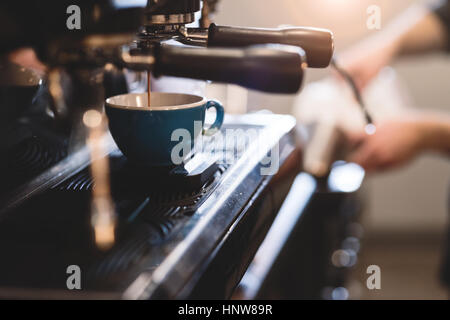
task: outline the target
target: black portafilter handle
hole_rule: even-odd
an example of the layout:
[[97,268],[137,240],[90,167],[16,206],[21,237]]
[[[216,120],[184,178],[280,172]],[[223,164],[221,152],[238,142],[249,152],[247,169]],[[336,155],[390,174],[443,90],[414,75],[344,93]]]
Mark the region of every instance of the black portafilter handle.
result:
[[325,68],[330,64],[333,54],[334,48],[333,33],[325,29],[312,28],[308,27],[294,27],[274,29],[249,28],[237,27],[219,26],[211,24],[208,31],[208,47],[243,47],[251,45],[271,43],[290,45],[301,47],[305,51],[308,65],[308,67],[315,68]]
[[154,76],[164,75],[214,81],[235,84],[251,89],[273,93],[297,93],[302,85],[305,56],[303,50],[297,47],[277,45],[258,46],[238,49],[222,48],[197,48],[163,45],[156,49],[155,56],[155,63],[153,70]]

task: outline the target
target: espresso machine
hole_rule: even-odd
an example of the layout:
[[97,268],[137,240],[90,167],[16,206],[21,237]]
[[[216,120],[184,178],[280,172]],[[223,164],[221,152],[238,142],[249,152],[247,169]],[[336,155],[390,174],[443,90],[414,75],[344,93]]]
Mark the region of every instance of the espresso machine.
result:
[[[135,72],[150,71],[155,77],[170,76],[235,84],[251,89],[272,93],[298,93],[306,68],[323,68],[329,66],[333,53],[333,35],[326,30],[305,27],[278,29],[239,28],[210,24],[207,14],[215,9],[216,1],[184,0],[112,1],[28,1],[24,11],[20,2],[4,1],[0,5],[0,54],[5,58],[20,47],[31,47],[47,69],[48,76],[28,87],[35,96],[18,111],[6,113],[10,118],[2,124],[2,150],[0,198],[0,250],[2,257],[0,268],[0,298],[103,298],[136,299],[167,298],[227,298],[231,296],[276,216],[301,166],[300,151],[296,149],[295,121],[291,116],[253,114],[227,117],[223,129],[255,130],[265,140],[264,149],[247,141],[238,149],[219,151],[232,154],[233,162],[220,162],[207,151],[195,155],[182,166],[152,169],[133,166],[120,152],[104,126],[100,135],[94,135],[85,116],[92,110],[102,113],[105,97],[129,92],[121,70]],[[109,229],[96,229],[97,196],[109,204],[102,209],[109,211]],[[2,87],[1,107],[17,104],[18,100],[3,98],[24,87],[11,82]],[[70,267],[76,265],[82,272],[80,288],[69,288],[67,283]],[[262,174],[267,156],[276,153],[278,170],[273,174]],[[67,18],[78,11],[69,11],[70,6],[78,6],[81,19],[80,28],[68,28]],[[108,246],[99,245],[99,232],[109,231]],[[203,13],[197,27],[190,27],[199,11]],[[211,141],[209,151],[218,152]],[[97,177],[95,168],[103,168]],[[303,190],[311,196],[313,189]],[[95,144],[88,143],[95,136]]]

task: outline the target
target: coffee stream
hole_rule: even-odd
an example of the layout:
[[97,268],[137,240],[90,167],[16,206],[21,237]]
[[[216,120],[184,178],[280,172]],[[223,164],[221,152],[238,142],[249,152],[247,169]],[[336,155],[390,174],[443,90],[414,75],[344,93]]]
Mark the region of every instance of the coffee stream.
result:
[[148,93],[147,91],[148,99],[148,107],[150,107],[151,95],[151,74],[149,70],[147,73],[147,87]]

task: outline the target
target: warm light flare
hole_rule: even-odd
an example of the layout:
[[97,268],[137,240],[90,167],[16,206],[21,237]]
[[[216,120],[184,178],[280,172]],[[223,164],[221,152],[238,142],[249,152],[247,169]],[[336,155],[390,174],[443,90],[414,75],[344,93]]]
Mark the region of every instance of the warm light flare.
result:
[[108,158],[104,156],[106,154],[103,139],[106,130],[106,126],[103,114],[96,110],[87,110],[83,116],[83,122],[88,130],[87,144],[90,149],[91,163],[91,173],[94,183],[92,194],[92,207],[91,222],[94,232],[96,246],[102,250],[106,250],[112,247],[115,241],[115,235],[116,219],[114,207],[111,196],[109,175],[110,171]]
[[95,242],[98,248],[102,250],[106,250],[112,247],[115,241],[115,225],[116,227],[114,211],[109,198],[94,198],[93,202],[93,206],[92,225],[94,230]]
[[87,127],[92,128],[98,127],[101,125],[102,121],[102,115],[99,111],[95,110],[89,110],[85,112],[83,116],[83,122]]
[[115,241],[115,237],[114,232],[115,226],[113,225],[108,225],[104,226],[96,226],[94,227],[95,237],[96,246],[102,250],[106,250],[109,249],[113,245]]

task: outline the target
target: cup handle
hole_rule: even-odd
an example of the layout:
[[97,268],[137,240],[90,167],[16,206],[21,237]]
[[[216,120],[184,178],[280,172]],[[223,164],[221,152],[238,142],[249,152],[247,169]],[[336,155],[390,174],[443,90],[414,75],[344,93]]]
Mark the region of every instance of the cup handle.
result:
[[208,128],[207,129],[203,129],[203,135],[209,136],[213,135],[219,131],[223,123],[224,119],[224,109],[221,103],[216,100],[211,100],[206,103],[206,109],[215,108],[216,110],[216,118],[213,124]]

